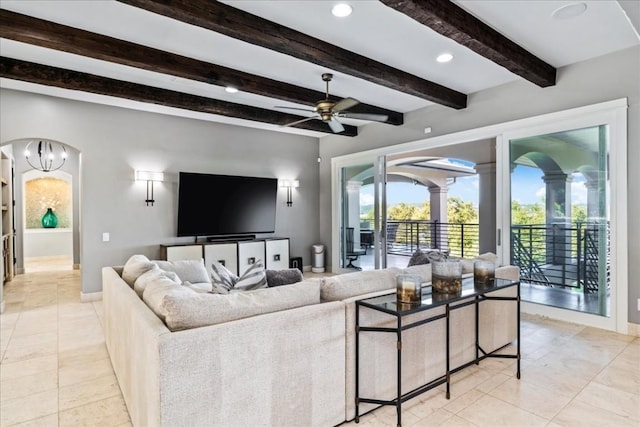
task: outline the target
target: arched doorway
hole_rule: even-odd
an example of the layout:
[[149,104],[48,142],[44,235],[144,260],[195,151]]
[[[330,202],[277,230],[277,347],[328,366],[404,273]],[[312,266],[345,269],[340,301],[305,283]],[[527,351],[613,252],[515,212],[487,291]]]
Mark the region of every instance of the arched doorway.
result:
[[[56,171],[44,172],[36,170],[25,159],[24,153],[27,145],[34,138],[25,138],[6,142],[2,147],[2,154],[11,160],[13,180],[12,197],[14,206],[11,227],[3,227],[3,234],[12,233],[14,238],[13,247],[14,274],[25,274],[25,258],[53,256],[64,253],[67,260],[64,268],[80,269],[80,257],[80,152],[71,146],[58,141],[51,141],[56,144],[60,144],[66,149],[67,157],[62,167]],[[41,224],[41,219],[47,207],[54,207],[58,217],[58,226],[50,230],[44,230]],[[47,271],[46,262],[35,269],[39,271]],[[59,264],[49,268],[60,269]],[[60,193],[64,187],[66,194]]]

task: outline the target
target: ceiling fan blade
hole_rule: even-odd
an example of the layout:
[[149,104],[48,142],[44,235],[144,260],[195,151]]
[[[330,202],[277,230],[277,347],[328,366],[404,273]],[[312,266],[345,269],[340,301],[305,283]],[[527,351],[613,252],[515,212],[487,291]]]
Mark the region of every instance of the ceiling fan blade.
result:
[[328,122],[329,126],[334,133],[340,133],[344,131],[345,129],[341,123],[334,117]]
[[337,112],[350,108],[360,103],[359,101],[353,98],[348,97],[343,99],[339,101],[333,106],[332,111]]
[[292,107],[284,106],[274,106],[274,108],[284,109],[297,110],[302,111],[313,112],[317,111],[315,109],[301,108]]
[[388,120],[388,116],[380,114],[358,113],[346,113],[342,113],[338,116],[341,117],[355,119],[375,121],[384,122]]
[[285,127],[293,126],[300,123],[308,121],[313,119],[317,119],[320,117],[318,116],[311,116],[313,117],[309,117],[299,120],[287,124],[281,125]]

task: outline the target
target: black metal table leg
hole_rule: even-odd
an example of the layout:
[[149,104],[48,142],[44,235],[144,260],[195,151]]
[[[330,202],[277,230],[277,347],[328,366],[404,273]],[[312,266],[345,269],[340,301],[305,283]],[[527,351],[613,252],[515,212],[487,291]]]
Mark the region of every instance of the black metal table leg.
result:
[[355,383],[355,422],[359,424],[359,335],[360,331],[359,322],[359,312],[360,306],[356,301],[355,320]]
[[450,399],[450,307],[447,303],[445,308],[446,314],[446,399]]

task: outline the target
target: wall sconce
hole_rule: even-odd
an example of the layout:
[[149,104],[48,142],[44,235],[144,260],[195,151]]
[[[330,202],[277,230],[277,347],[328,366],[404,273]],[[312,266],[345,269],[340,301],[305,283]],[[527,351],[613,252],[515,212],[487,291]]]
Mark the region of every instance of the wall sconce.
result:
[[154,198],[154,181],[160,182],[164,182],[164,174],[161,172],[155,172],[143,171],[135,170],[135,179],[138,181],[146,181],[147,187],[147,192],[145,201],[147,206],[153,206],[155,201]]
[[292,188],[298,188],[299,186],[299,181],[297,180],[281,180],[280,182],[280,186],[286,188],[287,190],[287,207],[291,207],[293,203],[292,200]]

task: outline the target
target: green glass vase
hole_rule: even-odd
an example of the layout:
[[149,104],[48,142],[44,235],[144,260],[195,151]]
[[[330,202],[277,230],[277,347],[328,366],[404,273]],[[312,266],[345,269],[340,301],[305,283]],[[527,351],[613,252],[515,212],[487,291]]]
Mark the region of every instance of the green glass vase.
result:
[[56,228],[58,223],[58,221],[57,217],[50,207],[48,208],[46,213],[42,217],[41,221],[43,228]]

